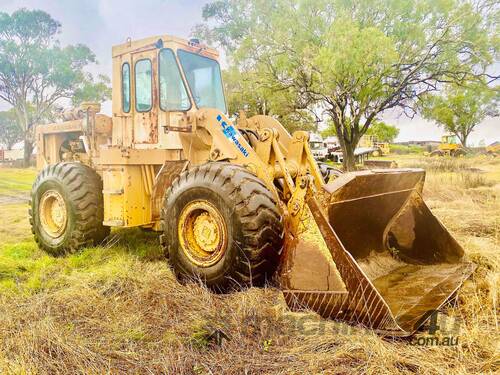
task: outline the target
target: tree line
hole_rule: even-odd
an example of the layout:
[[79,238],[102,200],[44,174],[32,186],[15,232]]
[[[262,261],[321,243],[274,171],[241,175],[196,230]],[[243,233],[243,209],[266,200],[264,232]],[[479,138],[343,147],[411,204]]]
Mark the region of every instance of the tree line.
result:
[[[380,123],[385,111],[396,109],[411,117],[417,114],[434,121],[459,137],[464,146],[470,133],[485,117],[498,115],[498,66],[500,5],[494,0],[216,0],[205,5],[202,10],[204,22],[194,27],[193,34],[224,49],[230,68],[223,72],[230,114],[244,108],[251,114],[264,114],[274,116],[290,130],[318,130],[318,124],[326,119],[329,133],[337,135],[344,154],[344,168],[354,169],[354,150],[363,134],[387,131]],[[0,99],[9,104],[13,109],[0,114],[0,142],[8,147],[20,139],[24,140],[26,162],[32,151],[35,124],[53,121],[58,108],[65,103],[76,105],[86,100],[103,101],[110,97],[109,79],[102,75],[95,77],[87,71],[88,65],[96,63],[95,55],[87,46],[80,44],[61,46],[57,38],[62,26],[48,14],[39,10],[20,9],[10,14],[0,12]]]
[[34,133],[36,124],[53,121],[65,100],[73,105],[77,105],[83,101],[101,101],[110,98],[109,78],[102,75],[95,77],[86,70],[89,65],[96,63],[95,55],[88,47],[82,44],[70,45],[62,47],[56,36],[61,30],[61,24],[44,11],[21,9],[9,14],[0,11],[0,99],[9,104],[11,109],[0,114],[0,142],[10,147],[19,140],[24,141],[24,161],[28,166],[34,143]]
[[460,137],[464,144],[473,128],[487,115],[494,115],[498,100],[497,74],[491,72],[493,64],[498,61],[500,7],[497,1],[485,0],[272,0],[216,0],[202,7],[204,22],[196,27],[192,33],[224,48],[232,68],[227,86],[238,88],[236,96],[230,95],[229,103],[232,108],[244,102],[249,104],[251,112],[272,114],[281,120],[291,129],[303,126],[297,118],[311,124],[319,110],[332,126],[331,132],[338,136],[344,155],[344,168],[354,169],[354,151],[359,140],[387,110],[398,109],[410,117],[420,114],[435,121]]

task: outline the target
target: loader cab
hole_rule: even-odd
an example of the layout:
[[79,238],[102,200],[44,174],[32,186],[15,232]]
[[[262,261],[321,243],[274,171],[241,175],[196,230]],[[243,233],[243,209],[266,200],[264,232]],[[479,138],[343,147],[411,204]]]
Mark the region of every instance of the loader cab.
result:
[[197,108],[214,108],[219,109],[222,113],[227,113],[223,89],[221,73],[220,67],[218,62],[212,58],[181,49],[176,52],[189,89],[192,97]]
[[190,132],[192,128],[191,120],[199,108],[215,108],[224,113],[227,112],[217,51],[207,47],[194,40],[189,41],[168,36],[159,36],[136,41],[131,41],[113,48],[113,134],[112,145],[137,148],[182,149],[179,132]]
[[457,150],[461,148],[458,141],[457,137],[454,135],[443,135],[441,139],[441,142],[437,149],[447,154],[448,154]]
[[444,144],[448,144],[453,145],[458,144],[458,141],[456,136],[454,135],[444,135],[443,137],[442,135],[441,143]]

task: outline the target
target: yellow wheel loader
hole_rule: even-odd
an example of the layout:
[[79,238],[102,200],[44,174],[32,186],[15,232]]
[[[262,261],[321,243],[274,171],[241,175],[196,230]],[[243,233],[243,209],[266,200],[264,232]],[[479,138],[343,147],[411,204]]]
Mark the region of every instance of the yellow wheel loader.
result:
[[454,135],[443,135],[440,143],[437,149],[431,152],[429,156],[446,156],[457,157],[466,155],[467,153],[466,149],[461,145],[460,145],[456,136]]
[[375,157],[385,156],[390,154],[390,146],[388,142],[379,142],[374,135],[368,135],[364,134],[361,138],[358,144],[358,147],[373,148],[371,155]]
[[260,115],[248,118],[242,112],[235,123],[228,118],[217,52],[195,40],[188,41],[168,36],[126,42],[112,48],[113,69],[112,117],[101,114],[99,104],[85,103],[66,122],[37,126],[37,164],[40,171],[32,189],[30,219],[34,236],[40,248],[56,256],[101,243],[111,228],[140,227],[156,231],[169,262],[179,279],[201,278],[211,288],[224,291],[236,285],[261,285],[268,282],[281,288],[291,309],[311,309],[328,318],[339,319],[369,327],[381,333],[405,336],[413,332],[458,289],[475,267],[464,258],[464,250],[427,208],[421,197],[425,172],[419,169],[378,170],[331,174],[327,183],[310,150],[308,132],[298,131],[291,134],[274,118]]

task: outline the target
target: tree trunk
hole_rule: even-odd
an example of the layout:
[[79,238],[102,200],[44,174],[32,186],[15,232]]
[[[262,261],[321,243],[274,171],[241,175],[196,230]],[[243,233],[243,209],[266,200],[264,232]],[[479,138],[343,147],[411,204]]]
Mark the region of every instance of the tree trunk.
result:
[[334,116],[331,117],[334,123],[336,133],[343,155],[343,165],[344,171],[353,171],[356,169],[355,164],[356,164],[356,160],[354,155],[354,151],[358,141],[351,142],[345,138],[347,138],[344,133],[346,131],[344,127],[341,123],[337,122]]
[[457,136],[461,143],[464,148],[468,147],[466,146],[468,136],[469,135],[464,132],[456,132],[458,133],[453,133]]
[[14,108],[18,122],[18,123],[22,130],[24,135],[23,140],[24,142],[23,149],[24,147],[23,165],[26,168],[30,166],[31,155],[33,150],[33,142],[32,129],[30,129],[29,119],[27,111],[27,106],[24,100],[23,104],[19,104],[16,106]]
[[343,152],[343,165],[344,171],[352,171],[356,170],[356,159],[354,153],[355,145],[354,147],[351,143],[345,142],[343,142],[342,150]]
[[33,150],[33,146],[31,138],[29,134],[25,132],[24,143],[24,151],[23,166],[26,168],[30,166],[32,152]]
[[467,146],[467,141],[468,135],[464,135],[462,140],[461,141],[463,147],[466,148]]

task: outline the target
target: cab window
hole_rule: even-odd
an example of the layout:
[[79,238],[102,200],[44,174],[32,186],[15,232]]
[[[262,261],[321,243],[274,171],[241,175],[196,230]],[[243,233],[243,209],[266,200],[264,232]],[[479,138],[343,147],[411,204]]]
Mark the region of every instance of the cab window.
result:
[[135,67],[135,96],[136,110],[139,112],[145,112],[149,111],[152,107],[152,70],[151,61],[148,59],[144,59],[136,62]]
[[122,65],[122,111],[126,113],[130,112],[130,66],[127,62]]
[[200,55],[182,50],[178,50],[178,56],[192,94],[196,104],[199,108],[216,108],[225,113],[226,113],[226,107],[222,83],[220,67],[217,61]]
[[169,49],[162,49],[159,54],[159,86],[160,108],[165,111],[184,111],[189,110],[191,106],[188,94],[180,73],[173,51]]

